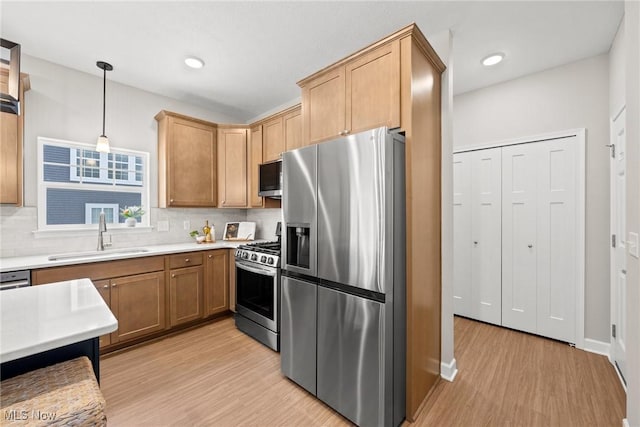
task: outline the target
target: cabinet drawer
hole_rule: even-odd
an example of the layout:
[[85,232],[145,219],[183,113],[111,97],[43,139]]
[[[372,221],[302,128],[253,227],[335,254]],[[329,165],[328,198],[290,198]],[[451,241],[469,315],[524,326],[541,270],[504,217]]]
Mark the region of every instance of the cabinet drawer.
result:
[[169,261],[169,269],[183,268],[186,267],[202,265],[203,261],[203,255],[199,253],[187,253],[174,255],[168,257]]

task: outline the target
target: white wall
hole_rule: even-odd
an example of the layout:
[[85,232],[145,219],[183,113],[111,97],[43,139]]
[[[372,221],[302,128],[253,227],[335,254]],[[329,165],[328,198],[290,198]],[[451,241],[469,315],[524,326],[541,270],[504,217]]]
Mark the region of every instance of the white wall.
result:
[[[627,232],[640,232],[640,126],[639,119],[640,113],[640,3],[636,1],[625,1],[625,33],[626,71],[625,82],[627,149]],[[637,258],[627,255],[627,331],[627,420],[629,426],[636,427],[640,426],[640,276],[640,262]]]
[[605,54],[527,76],[454,97],[454,147],[484,144],[509,139],[576,128],[586,128],[586,167],[587,171],[586,188],[586,281],[585,304],[585,338],[609,343],[609,253],[608,249],[609,229],[609,150],[605,145],[609,143],[609,95],[608,84],[609,62]]
[[613,118],[621,109],[625,102],[625,74],[626,58],[624,28],[624,18],[620,24],[609,53],[609,119]]

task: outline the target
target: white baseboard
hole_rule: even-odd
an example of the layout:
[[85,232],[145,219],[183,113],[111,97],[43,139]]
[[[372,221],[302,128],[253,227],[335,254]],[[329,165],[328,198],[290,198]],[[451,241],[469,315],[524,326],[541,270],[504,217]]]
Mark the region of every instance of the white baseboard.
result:
[[606,356],[610,359],[610,343],[607,343],[587,338],[585,338],[584,343],[584,350],[590,352]]
[[441,362],[441,377],[449,382],[453,382],[458,372],[457,367],[457,363],[454,357],[449,363]]
[[626,418],[622,420],[622,423],[623,427],[630,427],[630,426],[627,419]]

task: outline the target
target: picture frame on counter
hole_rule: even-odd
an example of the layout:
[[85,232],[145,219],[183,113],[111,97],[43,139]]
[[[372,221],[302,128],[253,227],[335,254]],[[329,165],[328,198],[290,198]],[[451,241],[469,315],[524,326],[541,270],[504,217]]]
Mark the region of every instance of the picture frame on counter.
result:
[[223,236],[223,240],[234,241],[240,241],[255,240],[255,234],[256,222],[229,222],[225,224],[225,227]]

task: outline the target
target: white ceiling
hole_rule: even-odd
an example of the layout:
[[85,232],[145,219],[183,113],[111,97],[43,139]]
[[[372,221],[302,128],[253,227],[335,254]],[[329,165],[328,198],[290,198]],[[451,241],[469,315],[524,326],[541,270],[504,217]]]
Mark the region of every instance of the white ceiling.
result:
[[[0,4],[0,33],[2,37],[21,44],[23,53],[99,76],[103,73],[94,65],[97,60],[107,61],[115,67],[108,79],[235,116],[240,121],[246,121],[301,96],[296,81],[415,21],[427,37],[451,29],[454,35],[453,66],[454,93],[458,94],[608,51],[624,12],[623,1],[497,1],[389,1],[216,2],[212,1],[186,2],[149,1],[137,2],[18,2],[3,0]],[[480,66],[480,59],[495,51],[506,52],[506,61],[490,69]],[[183,61],[190,54],[205,60],[205,68],[198,70],[187,69]]]

